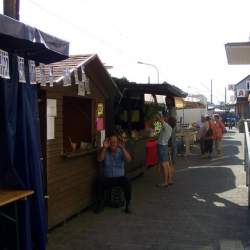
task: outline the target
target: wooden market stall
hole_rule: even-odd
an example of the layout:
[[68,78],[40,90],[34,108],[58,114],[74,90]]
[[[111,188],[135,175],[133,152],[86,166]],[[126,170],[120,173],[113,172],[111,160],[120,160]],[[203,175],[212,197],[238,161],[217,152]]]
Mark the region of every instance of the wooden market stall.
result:
[[58,63],[52,64],[45,67],[45,74],[49,80],[49,74],[53,71],[53,79],[51,82],[43,83],[37,68],[38,81],[43,85],[48,85],[41,88],[40,94],[41,100],[40,111],[43,139],[43,145],[45,172],[47,182],[46,186],[48,198],[48,224],[50,228],[62,222],[66,219],[79,212],[90,205],[93,199],[92,190],[93,183],[97,174],[97,159],[96,155],[98,146],[101,145],[101,140],[114,129],[113,106],[113,100],[115,96],[119,96],[119,90],[100,60],[98,55],[83,55],[71,56],[67,59]]
[[147,120],[147,114],[145,98],[144,99],[145,94],[151,94],[156,101],[156,95],[161,95],[165,96],[165,104],[161,105],[154,104],[154,109],[167,111],[172,116],[176,116],[175,107],[175,97],[185,97],[188,95],[180,89],[167,83],[157,84],[140,84],[129,82],[125,79],[115,79],[116,82],[122,93],[122,97],[118,101],[115,118],[116,120],[116,124],[120,129],[125,131],[133,137],[129,139],[127,145],[132,155],[133,160],[128,164],[126,169],[127,175],[134,176],[143,173],[145,165],[155,164],[157,160],[156,149],[156,142],[155,138],[150,138],[148,134],[145,134],[145,128]]

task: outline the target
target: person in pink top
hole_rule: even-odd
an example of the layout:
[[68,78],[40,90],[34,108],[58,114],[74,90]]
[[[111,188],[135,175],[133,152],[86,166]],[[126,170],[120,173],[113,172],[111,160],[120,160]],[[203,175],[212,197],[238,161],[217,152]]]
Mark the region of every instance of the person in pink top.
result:
[[217,154],[221,154],[221,147],[224,131],[225,127],[222,121],[221,120],[219,115],[214,115],[213,132],[213,137],[215,146],[215,150]]

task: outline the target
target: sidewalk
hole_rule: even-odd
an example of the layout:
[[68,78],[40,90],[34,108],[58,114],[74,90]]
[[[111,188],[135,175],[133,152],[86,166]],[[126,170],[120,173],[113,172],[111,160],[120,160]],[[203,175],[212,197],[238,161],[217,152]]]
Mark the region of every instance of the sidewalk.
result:
[[[245,185],[245,173],[243,167],[243,134],[232,132],[226,134],[224,142],[224,152],[222,156],[211,159],[201,159],[199,155],[178,158],[176,169],[175,185],[167,188],[158,188],[155,184],[159,182],[160,178],[155,168],[148,169],[144,175],[133,182],[133,214],[126,215],[119,209],[105,208],[104,212],[97,215],[88,210],[62,226],[50,232],[48,250],[145,250],[213,250],[232,250],[250,249],[250,224],[250,211],[247,207],[247,189]],[[198,148],[194,148],[193,152],[198,152]]]

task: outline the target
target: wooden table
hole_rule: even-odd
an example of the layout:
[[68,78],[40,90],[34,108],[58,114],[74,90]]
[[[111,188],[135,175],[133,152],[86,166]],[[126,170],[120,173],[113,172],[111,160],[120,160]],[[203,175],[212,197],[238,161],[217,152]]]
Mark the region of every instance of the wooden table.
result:
[[[19,228],[18,211],[17,202],[21,201],[22,200],[27,200],[27,198],[33,194],[34,194],[34,191],[30,190],[14,190],[0,189],[0,216],[1,216],[11,223],[15,223],[16,229],[16,241],[17,239],[16,245],[16,249],[18,250],[20,249],[19,234]],[[11,205],[12,203],[14,206],[14,217],[13,217],[5,212],[1,211],[1,207],[2,208],[7,205]]]
[[14,202],[19,201],[17,200],[28,199],[26,198],[34,193],[34,191],[30,190],[6,190],[0,189],[0,207]]

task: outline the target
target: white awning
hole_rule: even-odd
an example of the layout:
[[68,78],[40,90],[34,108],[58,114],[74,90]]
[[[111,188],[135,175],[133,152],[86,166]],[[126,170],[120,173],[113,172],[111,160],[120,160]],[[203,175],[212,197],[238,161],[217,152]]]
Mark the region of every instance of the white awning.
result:
[[225,44],[225,47],[227,56],[228,64],[231,65],[237,65],[250,64],[250,42],[241,42],[237,43],[229,43]]

